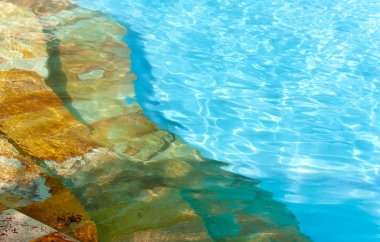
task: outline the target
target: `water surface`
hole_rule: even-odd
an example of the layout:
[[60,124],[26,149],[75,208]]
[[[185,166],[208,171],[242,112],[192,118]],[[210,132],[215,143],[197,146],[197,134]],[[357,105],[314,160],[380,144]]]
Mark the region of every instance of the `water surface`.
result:
[[295,0],[251,1],[225,0],[212,1],[178,0],[171,1],[159,0],[124,1],[109,0],[97,1],[79,0],[82,6],[106,12],[131,29],[127,40],[133,52],[133,70],[139,78],[136,89],[139,100],[147,116],[161,127],[177,134],[208,157],[230,163],[228,170],[252,178],[258,178],[263,181],[262,187],[274,193],[277,200],[287,203],[300,222],[302,230],[316,241],[378,241],[380,237],[380,191],[379,187],[380,129],[380,2],[373,0],[330,0],[308,1]]

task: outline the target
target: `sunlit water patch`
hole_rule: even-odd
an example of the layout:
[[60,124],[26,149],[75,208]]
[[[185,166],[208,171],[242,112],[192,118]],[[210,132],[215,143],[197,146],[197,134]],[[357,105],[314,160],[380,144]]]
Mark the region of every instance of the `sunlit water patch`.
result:
[[159,0],[124,1],[109,0],[97,1],[79,0],[81,6],[102,10],[130,28],[130,33],[126,39],[133,52],[133,69],[140,79],[136,84],[138,98],[147,115],[160,126],[177,134],[209,157],[230,163],[229,171],[262,180],[262,186],[275,194],[276,199],[287,203],[300,221],[302,230],[316,241],[378,241],[380,237],[380,180],[379,176],[380,160],[380,2],[376,0],[330,0],[308,1],[295,0],[251,1],[225,0],[214,1],[176,0],[171,1]]

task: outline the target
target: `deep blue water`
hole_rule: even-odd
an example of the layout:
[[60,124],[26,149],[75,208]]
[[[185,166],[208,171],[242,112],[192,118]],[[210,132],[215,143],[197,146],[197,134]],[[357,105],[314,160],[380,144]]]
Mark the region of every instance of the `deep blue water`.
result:
[[229,170],[242,175],[260,179],[264,188],[272,192],[277,200],[285,202],[299,220],[302,231],[317,241],[380,241],[380,32],[380,0],[259,0],[255,1],[223,0],[142,0],[138,1],[120,0],[102,0],[98,1],[78,0],[81,6],[105,12],[121,23],[128,27],[130,31],[126,39],[133,53],[133,70],[140,80],[136,82],[137,97],[146,114],[161,127],[173,132],[198,149],[207,157],[230,163]]

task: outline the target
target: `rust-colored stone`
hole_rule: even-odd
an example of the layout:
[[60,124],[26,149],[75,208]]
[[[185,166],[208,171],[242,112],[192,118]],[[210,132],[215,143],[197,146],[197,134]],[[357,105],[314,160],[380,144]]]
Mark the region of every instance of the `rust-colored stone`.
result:
[[84,208],[74,195],[56,178],[52,177],[47,177],[46,183],[51,189],[52,197],[42,202],[35,202],[23,208],[18,208],[19,211],[49,226],[58,230],[63,233],[70,235],[84,242],[92,242],[97,241],[96,225],[92,222]]
[[[126,32],[124,28],[100,13],[73,7],[68,1],[50,0],[15,0],[14,3],[37,14],[46,31],[52,33],[48,42],[49,58],[48,65],[50,74],[46,80],[50,87],[45,84],[41,74],[19,70],[9,70],[0,74],[0,131],[24,154],[40,159],[53,160],[46,163],[50,169],[70,180],[73,192],[79,197],[98,226],[100,239],[106,241],[114,240],[151,241],[210,241],[211,231],[219,229],[206,221],[212,216],[216,221],[225,219],[238,229],[237,233],[225,234],[227,241],[267,241],[301,237],[296,222],[286,208],[278,204],[273,205],[277,213],[282,210],[289,226],[278,226],[278,220],[262,219],[256,214],[272,214],[271,208],[258,206],[256,213],[245,214],[262,199],[262,204],[272,204],[271,196],[261,194],[255,183],[247,182],[245,187],[240,184],[239,192],[230,189],[243,181],[220,171],[220,165],[206,159],[167,132],[160,130],[142,114],[140,107],[136,104],[132,81],[136,77],[130,72],[129,49],[121,39]],[[47,176],[46,185],[50,187],[51,197],[41,202],[35,202],[19,210],[24,213],[82,241],[96,241],[96,227],[79,201],[57,178]],[[13,53],[23,59],[33,58],[34,52],[27,46],[18,44],[19,40],[12,44]],[[91,136],[88,128],[74,118],[66,109],[64,105],[92,129]],[[0,64],[10,59],[7,53],[0,57]],[[108,147],[89,151],[98,146],[96,142]],[[249,194],[240,195],[241,191],[250,190]],[[126,97],[133,102],[128,104],[124,102]],[[23,31],[17,30],[17,38]],[[249,197],[256,193],[255,200]],[[49,235],[47,241],[56,235]]]
[[0,93],[2,94],[0,100],[0,131],[19,146],[26,154],[39,159],[48,160],[54,160],[60,162],[73,157],[83,155],[98,146],[89,137],[89,132],[88,128],[79,122],[67,111],[62,102],[44,82],[44,79],[34,72],[16,69],[8,71],[0,71]]
[[78,240],[75,240],[61,233],[57,232],[53,233],[51,233],[37,239],[30,241],[33,242],[75,242]]
[[5,211],[3,210],[9,209],[7,207],[1,204],[0,205],[0,212]]
[[47,68],[46,38],[39,20],[35,14],[46,16],[75,6],[68,1],[56,0],[35,0],[30,1],[12,0],[11,3],[0,1],[0,28],[2,36],[0,43],[0,162],[1,169],[0,180],[0,211],[6,207],[13,207],[50,226],[68,233],[82,241],[97,241],[96,227],[89,217],[77,198],[68,190],[58,178],[47,176],[47,180],[41,177],[42,173],[35,160],[52,160],[60,162],[87,154],[90,150],[99,146],[89,137],[89,129],[78,121],[72,115],[64,106],[61,100],[45,82],[48,72]]

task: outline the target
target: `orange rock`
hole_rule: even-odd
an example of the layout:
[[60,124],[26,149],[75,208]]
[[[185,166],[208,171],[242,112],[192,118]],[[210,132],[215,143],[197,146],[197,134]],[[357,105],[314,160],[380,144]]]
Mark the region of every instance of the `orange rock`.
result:
[[[39,202],[31,201],[37,198],[37,194],[33,193],[34,185],[34,180],[41,175],[39,168],[31,159],[20,154],[4,139],[0,139],[0,146],[1,156],[7,156],[14,160],[16,159],[21,162],[20,167],[5,167],[1,166],[0,183],[11,185],[16,184],[15,188],[24,187],[23,194],[18,193],[14,195],[12,190],[0,195],[0,211],[5,210],[7,205],[11,207],[17,208],[32,217],[48,225],[78,238],[84,241],[96,241],[96,226],[90,219],[86,211],[81,205],[78,199],[56,178],[48,176],[45,183],[50,188],[48,198]],[[48,240],[53,238],[51,236],[38,241],[67,241],[65,240],[57,240],[54,236],[54,240]],[[27,198],[29,194],[33,198]],[[66,240],[70,242],[75,240]],[[30,188],[30,192],[26,191]]]
[[[72,116],[63,106],[63,102],[68,105],[92,128],[92,138],[111,150],[124,155],[123,159],[115,159],[106,152],[101,153],[105,156],[90,155],[84,166],[71,176],[75,193],[81,198],[98,227],[100,237],[103,241],[130,239],[134,241],[165,241],[210,240],[206,227],[213,229],[212,225],[203,222],[211,216],[222,219],[224,214],[230,215],[232,223],[237,218],[243,234],[237,239],[232,237],[229,241],[244,241],[238,239],[248,237],[248,241],[267,241],[273,240],[285,241],[289,238],[296,238],[298,232],[293,215],[285,213],[290,222],[286,228],[277,225],[277,221],[258,219],[256,214],[247,214],[247,218],[239,218],[239,213],[254,207],[262,197],[266,205],[273,199],[254,190],[252,202],[245,197],[233,197],[227,188],[242,181],[227,176],[221,170],[220,166],[201,158],[197,153],[170,134],[160,130],[144,116],[137,104],[125,104],[124,97],[135,98],[132,83],[134,76],[130,73],[129,50],[121,40],[126,30],[101,14],[73,7],[67,0],[13,0],[15,4],[28,8],[38,15],[54,15],[40,19],[45,28],[54,27],[54,38],[48,42],[50,53],[48,83],[55,93],[45,84],[43,78],[35,73],[19,70],[0,72],[0,132],[7,136],[24,153],[40,159],[62,161],[82,155],[98,145],[91,140],[89,130]],[[46,185],[50,187],[51,197],[42,202],[36,202],[19,210],[48,225],[83,241],[97,241],[95,226],[78,200],[57,178],[47,177]],[[267,206],[257,211],[263,215],[287,211],[285,207],[275,205],[273,209]],[[32,57],[27,48],[16,43],[13,47],[24,58]],[[185,200],[183,188],[190,191]],[[109,159],[113,162],[97,162]],[[248,182],[247,187],[256,186]],[[66,166],[64,161],[58,165]]]
[[42,237],[39,238],[31,241],[32,242],[75,242],[78,240],[75,240],[61,233],[55,232],[56,233],[51,233]]
[[75,237],[84,242],[92,242],[97,241],[97,233],[96,226],[89,217],[85,209],[77,199],[63,184],[63,183],[56,178],[52,177],[47,177],[46,183],[51,189],[52,197],[42,202],[36,202],[23,208],[19,208],[18,210],[23,213],[51,227],[56,229],[65,234]]
[[44,160],[54,160],[60,162],[73,157],[83,155],[98,146],[98,145],[89,138],[89,129],[78,121],[67,111],[62,102],[49,87],[45,84],[44,79],[34,72],[16,69],[8,71],[0,71],[0,132],[4,133],[10,139],[16,144],[27,154],[33,157]]
[[1,204],[0,205],[0,212],[6,210],[7,208],[7,207]]
[[[45,196],[38,202],[28,201],[21,193],[13,194],[12,187],[19,188],[25,186],[24,192],[28,193],[28,185],[37,178],[42,179],[40,170],[33,158],[40,160],[52,160],[60,162],[75,157],[81,156],[98,146],[90,137],[88,128],[77,120],[64,106],[62,101],[46,83],[44,78],[47,74],[46,63],[47,59],[46,46],[46,37],[42,30],[40,22],[30,10],[39,15],[46,15],[64,10],[75,6],[68,1],[64,0],[34,0],[30,1],[12,0],[11,3],[0,2],[2,15],[0,19],[0,28],[6,37],[4,41],[0,41],[1,54],[0,61],[1,65],[0,72],[0,158],[4,161],[1,165],[0,182],[9,194],[1,194],[0,203],[10,204],[32,217],[46,224],[83,241],[97,241],[97,232],[96,227],[79,201],[63,184],[58,178],[48,176],[47,181],[43,180],[50,189],[51,197]],[[39,241],[58,241],[58,234],[52,234]],[[0,206],[0,211],[6,208],[5,204]],[[11,69],[16,67],[21,69]],[[17,201],[22,198],[22,202]]]
[[[34,179],[41,175],[40,169],[34,161],[22,155],[4,138],[0,138],[0,157],[7,157],[14,160],[17,159],[20,163],[20,168],[16,167],[2,167],[0,162],[1,171],[0,176],[0,184],[9,181],[6,184],[12,185],[13,183],[18,187],[24,187],[25,195],[21,194],[14,195],[10,193],[0,195],[0,211],[5,210],[7,204],[12,207],[18,208],[26,214],[62,232],[67,233],[83,241],[96,241],[96,226],[90,219],[86,211],[82,206],[79,201],[63,184],[58,178],[48,176],[45,183],[50,189],[50,197],[40,202],[33,202],[26,196],[33,191],[27,193],[28,186],[33,183]],[[73,240],[58,240],[66,237],[59,238],[52,235],[44,237],[36,241],[75,241]],[[31,196],[35,199],[36,195]],[[34,189],[32,185],[30,189]]]

